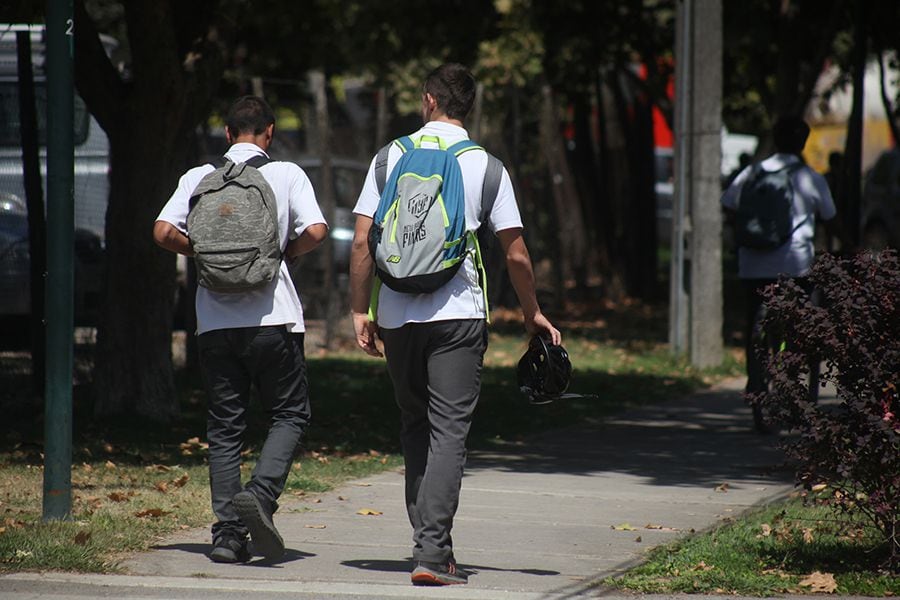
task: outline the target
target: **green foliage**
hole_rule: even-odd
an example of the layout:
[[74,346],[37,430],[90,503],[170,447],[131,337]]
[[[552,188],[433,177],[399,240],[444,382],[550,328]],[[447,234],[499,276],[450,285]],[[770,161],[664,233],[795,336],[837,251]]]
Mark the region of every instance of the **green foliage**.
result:
[[[797,480],[806,486],[827,483],[833,492],[832,501],[845,512],[861,516],[881,532],[890,555],[889,567],[900,572],[900,369],[900,264],[896,251],[888,250],[880,254],[862,253],[851,259],[838,259],[828,254],[818,259],[809,279],[822,292],[821,306],[814,306],[805,292],[793,281],[784,281],[766,290],[766,331],[788,342],[786,348],[769,358],[768,368],[772,383],[771,392],[752,398],[798,435],[785,446],[797,469]],[[825,363],[821,381],[834,384],[841,402],[836,406],[823,406],[810,399],[806,386],[810,364]]]

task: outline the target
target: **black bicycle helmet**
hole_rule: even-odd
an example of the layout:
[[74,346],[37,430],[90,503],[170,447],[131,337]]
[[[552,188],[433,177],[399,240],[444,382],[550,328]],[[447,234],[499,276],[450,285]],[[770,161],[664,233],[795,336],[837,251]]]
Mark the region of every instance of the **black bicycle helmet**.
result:
[[528,349],[519,361],[517,369],[517,376],[519,388],[529,399],[532,404],[546,404],[560,398],[566,391],[570,382],[572,370],[572,366],[567,352],[562,345],[553,345],[539,335],[535,335],[531,340]]

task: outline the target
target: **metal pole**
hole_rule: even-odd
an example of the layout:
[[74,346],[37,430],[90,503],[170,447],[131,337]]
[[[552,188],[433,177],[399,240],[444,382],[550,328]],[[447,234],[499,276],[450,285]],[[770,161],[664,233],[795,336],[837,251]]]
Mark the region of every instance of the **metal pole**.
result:
[[681,0],[678,13],[680,39],[676,45],[676,75],[675,104],[678,110],[676,121],[676,144],[675,155],[676,171],[674,200],[676,205],[673,213],[672,260],[670,271],[670,330],[669,335],[670,345],[674,353],[684,353],[687,348],[687,328],[688,316],[687,311],[685,261],[685,228],[689,198],[690,183],[688,179],[688,166],[690,158],[690,91],[692,52],[691,44],[693,11],[692,0]]
[[74,181],[74,135],[73,35],[74,31],[73,0],[47,0],[46,62],[47,84],[47,176],[48,201],[47,230],[48,235],[46,316],[47,324],[47,366],[45,410],[45,459],[43,501],[43,520],[58,520],[70,517],[72,501],[71,476],[72,444],[73,303]]

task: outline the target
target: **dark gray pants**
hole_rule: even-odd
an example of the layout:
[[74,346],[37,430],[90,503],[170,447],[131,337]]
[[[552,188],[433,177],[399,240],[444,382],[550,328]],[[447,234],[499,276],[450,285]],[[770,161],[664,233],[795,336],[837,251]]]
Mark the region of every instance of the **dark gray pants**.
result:
[[213,536],[228,529],[242,536],[247,534],[232,505],[232,497],[242,490],[240,464],[246,426],[245,414],[249,404],[251,386],[256,385],[260,399],[270,418],[268,434],[246,489],[254,493],[266,509],[274,513],[291,467],[295,451],[310,418],[305,360],[302,334],[292,334],[283,326],[264,326],[209,331],[198,337],[200,364],[208,398],[208,415],[207,424],[211,498],[213,511],[217,519],[212,529]]
[[387,364],[401,412],[401,438],[405,461],[406,501],[409,518],[414,530],[413,560],[444,563],[452,556],[451,528],[457,508],[466,455],[465,443],[479,396],[481,371],[487,344],[487,332],[484,320],[453,320],[428,323],[409,323],[398,329],[382,329],[380,334],[384,342]]

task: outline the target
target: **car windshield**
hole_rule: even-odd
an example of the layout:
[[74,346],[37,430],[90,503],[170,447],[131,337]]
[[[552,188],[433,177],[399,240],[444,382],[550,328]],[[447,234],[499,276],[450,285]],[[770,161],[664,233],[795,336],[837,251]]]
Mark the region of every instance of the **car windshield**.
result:
[[[21,138],[18,82],[0,82],[0,146],[7,147],[21,147]],[[85,104],[81,98],[75,95],[74,100],[74,145],[84,144],[88,136],[89,124],[89,115]],[[39,145],[46,146],[46,140],[47,89],[43,81],[35,84],[35,95]]]

